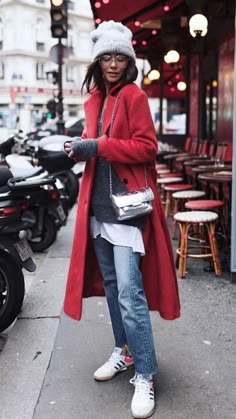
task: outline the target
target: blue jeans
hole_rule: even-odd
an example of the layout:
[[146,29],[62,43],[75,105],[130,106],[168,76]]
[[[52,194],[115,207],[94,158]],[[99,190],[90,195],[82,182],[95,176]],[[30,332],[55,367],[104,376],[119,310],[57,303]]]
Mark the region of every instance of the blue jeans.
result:
[[99,265],[103,278],[103,284],[110,314],[116,347],[123,347],[126,343],[134,361],[136,373],[147,375],[156,373],[157,365],[150,316],[142,281],[142,275],[139,268],[140,262],[140,254],[133,252],[133,248],[122,246],[114,245],[104,239],[100,235],[94,239],[93,238],[95,251]]

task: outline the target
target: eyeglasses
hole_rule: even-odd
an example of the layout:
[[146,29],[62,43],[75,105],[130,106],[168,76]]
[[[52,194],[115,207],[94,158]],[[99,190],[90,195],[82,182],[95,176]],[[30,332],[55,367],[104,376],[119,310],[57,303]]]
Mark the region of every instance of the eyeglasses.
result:
[[106,64],[111,64],[113,60],[115,61],[116,65],[124,66],[128,64],[129,59],[127,56],[120,54],[105,54],[100,57],[100,62]]

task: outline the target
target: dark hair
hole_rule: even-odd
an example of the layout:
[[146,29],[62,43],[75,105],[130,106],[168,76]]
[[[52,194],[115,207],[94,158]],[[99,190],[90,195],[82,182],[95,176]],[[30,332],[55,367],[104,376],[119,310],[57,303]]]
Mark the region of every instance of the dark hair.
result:
[[[87,93],[91,93],[95,88],[101,91],[105,94],[106,92],[105,85],[100,65],[98,58],[89,65],[82,85],[81,92],[85,89]],[[137,77],[138,73],[137,68],[133,59],[129,59],[128,64],[126,68],[120,81],[121,82],[120,87],[122,87],[135,81]]]

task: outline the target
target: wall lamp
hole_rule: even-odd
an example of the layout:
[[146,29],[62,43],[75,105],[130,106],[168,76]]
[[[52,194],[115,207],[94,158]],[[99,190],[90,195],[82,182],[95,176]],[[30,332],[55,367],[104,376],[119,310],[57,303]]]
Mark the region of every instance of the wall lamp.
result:
[[203,37],[207,34],[208,28],[208,21],[206,17],[202,14],[196,14],[192,16],[189,21],[189,31],[192,37]]

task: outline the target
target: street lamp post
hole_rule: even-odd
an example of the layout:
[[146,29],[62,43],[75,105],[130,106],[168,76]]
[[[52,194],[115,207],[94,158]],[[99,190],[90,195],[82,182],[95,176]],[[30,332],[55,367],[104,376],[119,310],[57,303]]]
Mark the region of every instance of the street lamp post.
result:
[[51,6],[50,10],[51,20],[51,31],[52,37],[58,39],[58,44],[54,47],[56,47],[56,61],[58,65],[58,93],[57,100],[58,98],[57,109],[58,118],[57,125],[59,134],[64,134],[63,105],[63,99],[62,76],[62,69],[64,54],[64,47],[62,43],[62,38],[67,38],[68,32],[68,16],[67,14],[68,0],[50,0]]
[[57,110],[58,116],[57,126],[59,135],[60,134],[64,134],[64,123],[63,114],[64,110],[63,101],[63,95],[62,76],[63,54],[63,48],[62,43],[60,38],[58,41],[58,106]]

